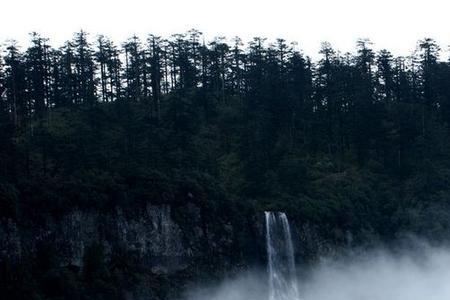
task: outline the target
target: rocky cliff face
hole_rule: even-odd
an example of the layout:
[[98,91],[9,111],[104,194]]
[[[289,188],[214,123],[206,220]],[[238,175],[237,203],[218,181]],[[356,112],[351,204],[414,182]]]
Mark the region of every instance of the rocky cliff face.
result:
[[[70,266],[82,267],[84,255],[87,247],[97,242],[102,245],[107,256],[111,253],[114,247],[120,247],[138,254],[139,258],[155,273],[169,273],[186,268],[200,253],[201,243],[204,236],[199,219],[193,218],[190,230],[183,228],[173,220],[171,207],[167,205],[152,205],[148,204],[145,209],[133,216],[126,215],[121,208],[117,208],[115,213],[103,214],[96,212],[74,211],[57,220],[48,220],[45,226],[33,228],[22,228],[11,220],[5,220],[0,227],[0,260],[16,261],[25,256],[34,256],[40,247],[52,247],[58,255],[58,261],[61,266]],[[191,214],[196,214],[195,207],[191,207]]]
[[[112,212],[104,214],[98,212],[75,210],[56,220],[48,220],[44,226],[30,228],[22,227],[10,220],[3,220],[0,229],[0,260],[12,262],[19,261],[25,257],[33,257],[41,249],[52,249],[56,254],[58,266],[69,266],[82,269],[84,256],[87,248],[94,244],[100,244],[104,250],[106,261],[110,258],[115,249],[119,248],[136,255],[142,267],[154,274],[172,274],[192,267],[197,268],[199,264],[207,265],[211,268],[234,268],[265,261],[264,219],[257,214],[233,223],[217,216],[205,216],[199,207],[189,202],[182,206],[156,205],[148,204],[143,208],[131,214],[123,209],[117,208]],[[322,254],[332,252],[333,246],[321,238],[315,227],[305,224],[296,226],[293,222],[293,237],[300,263]]]
[[[22,227],[11,220],[3,220],[0,230],[0,260],[17,261],[24,257],[33,257],[41,248],[45,249],[52,248],[57,255],[58,265],[63,266],[72,266],[82,268],[84,256],[87,248],[95,243],[102,245],[107,259],[116,247],[137,254],[142,265],[148,267],[152,273],[167,274],[186,269],[203,257],[210,259],[221,255],[225,258],[239,253],[235,231],[244,229],[235,227],[230,223],[213,222],[205,220],[199,207],[191,203],[174,208],[168,205],[155,205],[147,204],[145,208],[131,215],[120,208],[116,208],[115,212],[106,214],[77,210],[65,215],[57,220],[48,220],[44,226],[30,228]],[[234,249],[235,253],[227,253]]]

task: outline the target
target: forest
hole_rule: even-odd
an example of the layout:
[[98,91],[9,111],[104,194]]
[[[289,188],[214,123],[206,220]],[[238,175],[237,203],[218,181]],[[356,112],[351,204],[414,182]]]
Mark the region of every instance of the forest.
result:
[[[54,48],[49,40],[37,33],[32,33],[27,47],[23,48],[14,41],[5,41],[0,58],[0,222],[5,228],[14,223],[20,229],[39,228],[76,210],[105,214],[114,212],[118,207],[131,214],[144,208],[147,203],[180,206],[189,201],[200,207],[205,228],[220,235],[223,229],[220,224],[240,224],[249,216],[268,210],[284,210],[295,223],[313,225],[323,239],[335,245],[347,243],[350,232],[354,246],[369,243],[389,243],[406,234],[412,234],[438,242],[449,237],[450,223],[450,61],[441,60],[442,51],[437,42],[429,38],[420,39],[411,55],[396,57],[387,50],[375,51],[369,40],[357,40],[354,53],[342,53],[325,41],[316,60],[301,52],[301,46],[282,39],[271,41],[258,37],[245,44],[237,37],[231,40],[219,37],[207,42],[198,30],[166,37],[151,35],[144,39],[133,36],[118,46],[106,36],[92,36],[83,31],[78,32],[61,47]],[[83,271],[62,267],[54,261],[58,255],[45,247],[18,262],[0,255],[0,292],[14,299],[125,299],[120,288],[124,281],[130,286],[144,280],[161,287],[166,277],[149,275],[133,264],[134,255],[120,252],[115,261],[102,259],[102,246],[94,245],[85,252]],[[221,257],[231,257],[231,266],[246,255],[224,252]],[[236,242],[244,248],[247,232],[243,232]],[[172,214],[183,220],[183,210],[172,210]],[[183,273],[178,280],[183,282],[195,275]],[[166,299],[165,290],[149,299]],[[206,265],[202,272],[212,272]]]

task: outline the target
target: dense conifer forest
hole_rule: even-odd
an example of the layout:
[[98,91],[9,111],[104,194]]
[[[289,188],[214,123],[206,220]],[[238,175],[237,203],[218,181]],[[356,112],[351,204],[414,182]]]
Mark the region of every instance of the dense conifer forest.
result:
[[[295,223],[315,225],[324,239],[343,244],[349,231],[355,244],[377,241],[388,243],[408,233],[439,241],[450,235],[450,62],[440,59],[440,46],[432,39],[421,39],[412,55],[396,58],[388,50],[374,51],[369,40],[358,40],[354,53],[342,53],[323,42],[318,59],[312,59],[302,52],[299,45],[280,39],[272,41],[257,37],[245,44],[238,38],[206,41],[198,30],[166,38],[150,35],[145,39],[132,37],[119,46],[104,36],[93,37],[82,31],[58,49],[38,33],[32,33],[29,47],[23,48],[13,41],[5,42],[0,60],[0,220],[5,226],[12,222],[23,228],[38,227],[75,210],[107,213],[120,208],[131,212],[141,209],[146,203],[180,205],[188,199],[200,207],[206,221],[238,224],[246,216],[269,209],[286,211]],[[119,290],[124,281],[131,286],[142,280],[161,287],[165,278],[151,276],[131,267],[132,255],[115,255],[115,262],[104,262],[100,247],[93,246],[86,251],[83,271],[62,268],[52,262],[53,252],[46,247],[33,261],[17,262],[1,260],[0,284],[4,294],[16,299],[124,299]],[[154,294],[151,299],[164,299],[164,294]]]

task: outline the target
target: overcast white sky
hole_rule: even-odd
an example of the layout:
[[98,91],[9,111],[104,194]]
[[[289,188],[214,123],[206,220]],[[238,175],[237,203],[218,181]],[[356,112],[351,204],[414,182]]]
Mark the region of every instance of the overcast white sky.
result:
[[192,28],[200,29],[208,40],[217,35],[231,37],[238,35],[245,40],[255,36],[263,36],[273,40],[278,37],[298,41],[300,48],[310,55],[315,55],[322,41],[330,41],[335,48],[344,51],[352,51],[358,38],[370,38],[376,49],[387,48],[396,54],[408,55],[415,48],[417,40],[426,36],[435,38],[445,50],[450,43],[450,0],[221,0],[83,0],[1,0],[0,5],[0,42],[13,38],[25,45],[30,31],[37,31],[50,38],[53,45],[57,46],[71,37],[72,33],[82,28],[94,36],[100,33],[107,35],[117,41],[122,41],[133,34],[144,36],[147,32],[162,35],[184,32]]

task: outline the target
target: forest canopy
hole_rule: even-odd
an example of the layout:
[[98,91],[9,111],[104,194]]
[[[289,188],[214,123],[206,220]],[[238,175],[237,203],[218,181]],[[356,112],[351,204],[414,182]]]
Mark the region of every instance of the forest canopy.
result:
[[284,209],[303,222],[319,223],[326,228],[369,232],[390,239],[402,230],[422,231],[426,229],[444,233],[449,224],[448,211],[449,181],[450,63],[439,59],[440,48],[433,39],[420,40],[413,56],[395,57],[387,50],[374,51],[368,40],[358,40],[355,53],[341,53],[323,42],[319,59],[314,61],[300,51],[297,46],[282,39],[270,42],[263,38],[255,38],[246,45],[238,38],[228,41],[220,37],[206,43],[199,30],[166,38],[150,35],[144,40],[134,36],[118,46],[105,36],[90,37],[81,30],[60,48],[51,47],[48,39],[32,32],[30,46],[22,50],[14,41],[6,42],[0,61],[0,176],[1,218],[43,223],[45,216],[55,217],[73,209],[109,210],[116,206],[132,207],[146,201],[171,203],[195,192],[203,205],[217,207],[238,203],[259,210],[269,208]]

